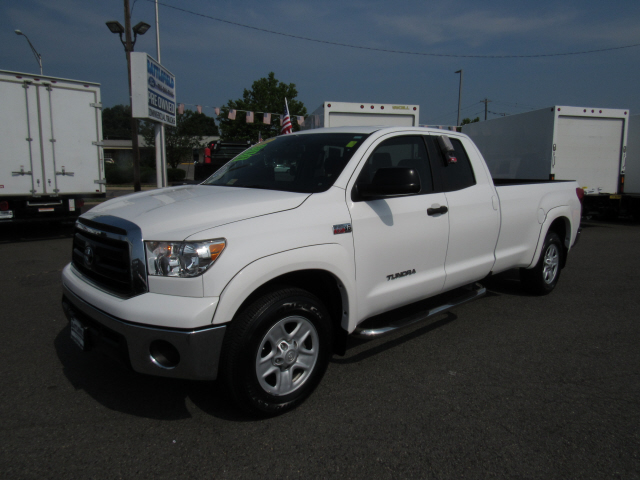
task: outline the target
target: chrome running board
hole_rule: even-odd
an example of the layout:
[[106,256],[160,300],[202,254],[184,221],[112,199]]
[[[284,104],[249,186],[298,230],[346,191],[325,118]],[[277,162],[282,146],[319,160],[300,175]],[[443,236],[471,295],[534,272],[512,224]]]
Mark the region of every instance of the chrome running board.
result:
[[422,321],[455,307],[484,296],[487,289],[478,283],[470,285],[471,291],[444,304],[425,311],[419,312],[380,328],[356,328],[351,335],[358,338],[371,339],[378,338],[382,336]]

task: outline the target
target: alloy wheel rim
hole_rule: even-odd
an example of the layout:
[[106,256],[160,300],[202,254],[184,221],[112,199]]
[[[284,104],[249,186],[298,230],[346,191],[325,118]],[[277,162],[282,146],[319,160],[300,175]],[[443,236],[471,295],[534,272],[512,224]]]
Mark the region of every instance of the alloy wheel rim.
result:
[[543,277],[544,282],[549,285],[554,281],[557,276],[559,265],[559,252],[558,248],[555,244],[551,244],[547,249],[544,256]]
[[290,316],[280,320],[270,328],[261,341],[256,355],[255,370],[258,381],[263,390],[274,396],[282,396],[290,394],[302,387],[309,379],[319,357],[319,338],[316,328],[307,318],[300,316]]

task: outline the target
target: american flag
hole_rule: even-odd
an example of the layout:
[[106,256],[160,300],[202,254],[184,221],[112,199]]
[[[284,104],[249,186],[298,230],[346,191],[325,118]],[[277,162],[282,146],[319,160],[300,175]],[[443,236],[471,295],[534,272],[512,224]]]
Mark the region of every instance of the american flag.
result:
[[282,119],[281,128],[281,135],[286,134],[291,134],[292,132],[292,126],[290,118],[288,106],[287,102],[285,97],[285,106],[284,115]]

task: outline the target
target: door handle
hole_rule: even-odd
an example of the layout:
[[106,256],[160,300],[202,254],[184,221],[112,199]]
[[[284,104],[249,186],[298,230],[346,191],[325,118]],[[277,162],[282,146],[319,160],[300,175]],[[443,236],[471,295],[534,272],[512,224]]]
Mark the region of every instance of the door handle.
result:
[[442,206],[438,208],[429,208],[427,209],[427,213],[430,217],[431,216],[438,214],[443,214],[448,212],[448,208],[446,206]]

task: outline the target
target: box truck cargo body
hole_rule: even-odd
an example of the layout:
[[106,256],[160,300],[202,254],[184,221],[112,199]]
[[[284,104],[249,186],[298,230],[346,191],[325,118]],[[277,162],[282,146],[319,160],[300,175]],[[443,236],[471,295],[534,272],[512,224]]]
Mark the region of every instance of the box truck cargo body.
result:
[[623,204],[626,210],[637,218],[640,218],[640,115],[634,115],[629,118],[628,138],[624,187]]
[[318,128],[352,126],[419,126],[419,105],[373,104],[369,103],[335,102],[327,101],[306,118],[302,129],[305,130]]
[[0,71],[0,98],[4,107],[0,110],[0,223],[28,220],[50,220],[73,219],[79,215],[82,198],[90,197],[105,197],[105,186],[102,147],[101,103],[99,84],[6,71]]
[[624,193],[631,194],[640,195],[640,115],[634,115],[629,118],[628,141],[625,176]]
[[628,110],[579,107],[556,106],[530,112],[464,125],[461,130],[473,139],[485,158],[493,177],[497,179],[535,179],[576,180],[586,193],[585,209],[618,208],[623,186],[629,114]]

